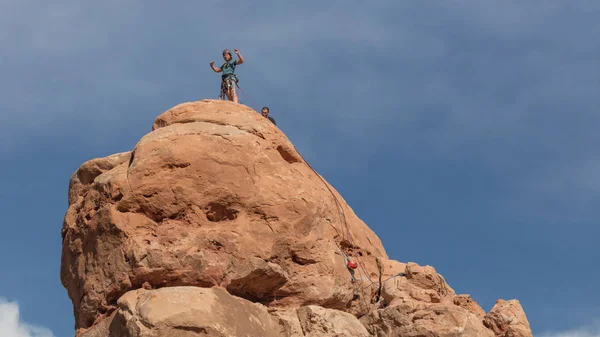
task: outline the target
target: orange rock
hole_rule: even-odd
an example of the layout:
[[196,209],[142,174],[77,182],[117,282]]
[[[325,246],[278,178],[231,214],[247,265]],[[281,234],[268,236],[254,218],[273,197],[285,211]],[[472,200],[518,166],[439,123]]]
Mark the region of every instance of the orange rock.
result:
[[464,295],[459,295],[455,297],[454,296],[453,302],[454,304],[464,308],[474,314],[478,317],[482,319],[485,315],[485,311],[467,294],[462,294]]
[[86,162],[72,177],[69,192],[69,208],[64,220],[61,278],[73,302],[77,328],[87,328],[126,292],[146,285],[153,288],[184,285],[205,287],[222,286],[237,295],[272,306],[293,307],[311,304],[340,309],[346,308],[353,299],[354,284],[339,247],[359,260],[356,276],[362,284],[378,274],[374,257],[388,258],[378,237],[358,218],[337,192],[309,167],[282,132],[266,119],[247,107],[227,101],[205,100],[176,106],[158,117],[152,131],[140,140],[131,153],[123,153]]
[[[80,337],[203,336],[415,336],[531,336],[529,325],[518,301],[498,302],[488,315],[467,295],[457,295],[433,267],[389,260],[379,238],[355,214],[333,187],[311,169],[284,134],[272,123],[250,108],[227,101],[204,100],[178,105],[157,117],[150,132],[140,139],[132,151],[89,160],[72,175],[69,187],[69,204],[62,229],[63,245],[61,267],[61,280],[73,302],[76,334]],[[356,269],[348,268],[347,261],[357,262]]]
[[484,325],[494,331],[496,337],[533,337],[529,323],[521,305],[518,300],[511,300],[507,301],[499,299],[491,310],[484,318]]

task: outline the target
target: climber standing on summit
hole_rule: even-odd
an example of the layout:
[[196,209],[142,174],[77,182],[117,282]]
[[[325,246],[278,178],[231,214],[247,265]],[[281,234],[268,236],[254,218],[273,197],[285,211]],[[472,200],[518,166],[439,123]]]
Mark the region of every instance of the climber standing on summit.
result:
[[229,100],[238,103],[239,101],[236,91],[236,87],[238,79],[234,72],[236,66],[241,64],[245,61],[236,47],[234,50],[238,58],[237,60],[232,60],[232,55],[229,49],[225,49],[223,52],[223,57],[225,62],[220,68],[214,67],[214,61],[210,61],[210,65],[213,71],[218,73],[223,72],[222,77],[220,99],[224,99],[225,94]]

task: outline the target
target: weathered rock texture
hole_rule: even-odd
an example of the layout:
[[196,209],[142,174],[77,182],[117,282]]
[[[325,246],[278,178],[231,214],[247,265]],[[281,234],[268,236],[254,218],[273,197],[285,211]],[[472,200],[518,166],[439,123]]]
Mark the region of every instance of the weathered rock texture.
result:
[[526,316],[518,300],[513,300],[507,301],[499,299],[489,313],[484,317],[484,325],[495,332],[496,336],[509,337],[515,336],[522,337],[531,337],[533,336]]
[[[355,214],[333,187],[312,170],[281,131],[267,119],[245,106],[226,101],[206,100],[178,105],[155,119],[152,131],[143,137],[132,151],[87,161],[72,176],[69,189],[69,205],[62,231],[63,243],[61,279],[73,303],[77,334],[88,337],[127,336],[454,336],[531,336],[527,320],[518,302],[509,300],[510,305],[497,305],[488,315],[467,295],[456,295],[434,268],[389,260],[379,239]],[[352,271],[346,267],[346,258],[358,262],[359,268]]]

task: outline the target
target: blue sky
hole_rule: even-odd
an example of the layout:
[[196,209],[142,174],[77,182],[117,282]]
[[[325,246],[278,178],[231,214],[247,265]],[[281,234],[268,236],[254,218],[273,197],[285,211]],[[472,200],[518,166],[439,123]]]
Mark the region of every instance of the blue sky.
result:
[[148,131],[155,117],[178,103],[217,97],[220,77],[209,69],[209,61],[220,63],[223,48],[238,48],[247,61],[237,69],[243,91],[241,102],[257,109],[267,104],[280,127],[309,162],[336,187],[359,216],[379,235],[392,259],[434,265],[457,292],[471,294],[487,312],[498,298],[518,298],[524,307],[536,337],[600,337],[600,277],[598,239],[600,232],[600,132],[600,79],[600,1],[389,0],[367,1],[199,1],[111,0],[88,2],[75,1],[5,0],[0,3],[0,99],[2,173],[0,205],[3,214],[0,241],[0,335],[12,337],[72,336],[73,328],[72,305],[59,279],[62,220],[66,209],[69,176],[86,160],[128,150]]

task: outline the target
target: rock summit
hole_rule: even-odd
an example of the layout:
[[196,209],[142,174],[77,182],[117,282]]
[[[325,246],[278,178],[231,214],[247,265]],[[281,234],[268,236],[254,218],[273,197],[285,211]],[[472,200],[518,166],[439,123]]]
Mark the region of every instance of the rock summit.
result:
[[523,337],[532,335],[526,316],[517,300],[499,300],[488,314],[468,295],[456,293],[433,267],[390,260],[379,238],[353,211],[338,192],[306,162],[287,137],[271,122],[249,107],[228,101],[203,100],[180,104],[158,116],[149,132],[130,151],[87,161],[72,175],[69,186],[68,205],[62,230],[63,241],[61,279],[73,304],[77,337],[305,336],[436,336]]

